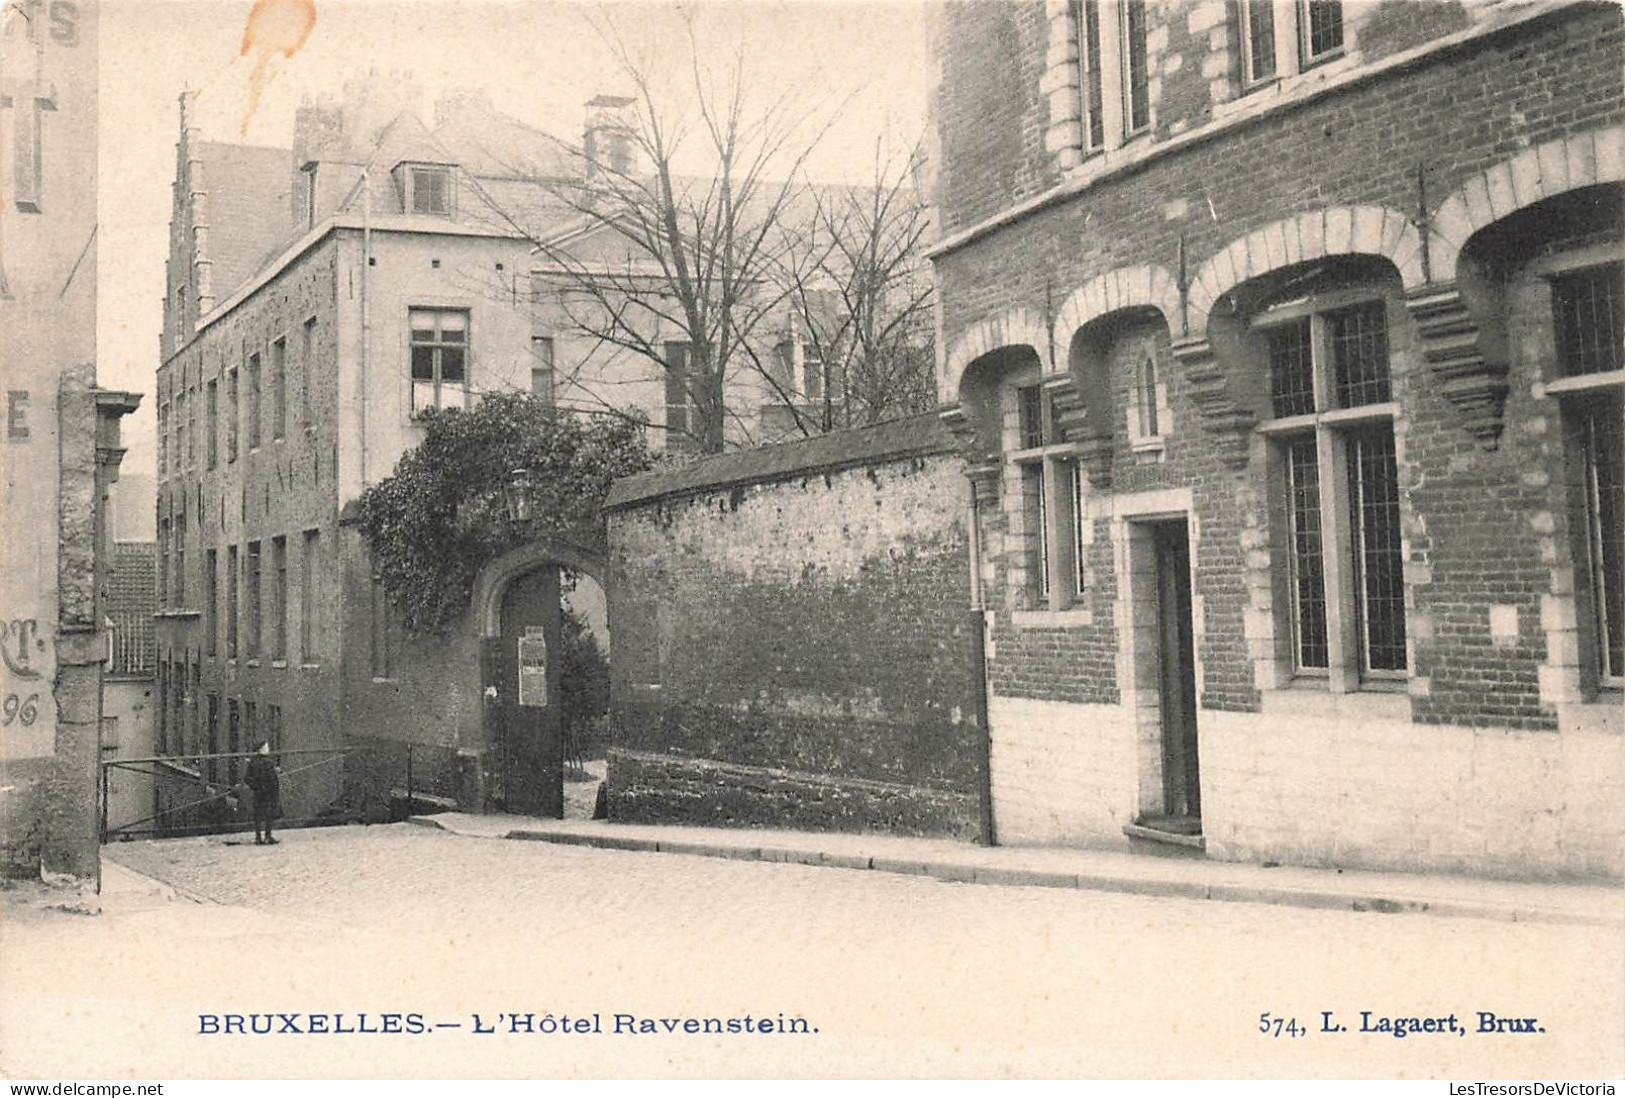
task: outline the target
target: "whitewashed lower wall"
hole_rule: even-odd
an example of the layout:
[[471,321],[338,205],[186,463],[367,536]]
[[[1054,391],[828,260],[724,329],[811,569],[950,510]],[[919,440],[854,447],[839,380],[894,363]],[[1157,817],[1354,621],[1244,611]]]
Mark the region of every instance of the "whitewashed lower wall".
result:
[[[1594,706],[1589,718],[1552,733],[1412,724],[1405,696],[1269,692],[1263,713],[1200,712],[1199,725],[1204,833],[1208,856],[1219,860],[1439,872],[1518,878],[1625,879],[1625,712]],[[993,696],[990,700],[993,804],[1000,843],[1122,847],[1139,798],[1132,708],[1075,704]]]

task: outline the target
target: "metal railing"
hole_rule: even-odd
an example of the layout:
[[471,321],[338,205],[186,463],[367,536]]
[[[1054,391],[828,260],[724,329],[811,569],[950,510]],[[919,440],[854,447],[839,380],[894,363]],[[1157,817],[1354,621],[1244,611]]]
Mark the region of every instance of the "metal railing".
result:
[[[252,759],[257,752],[218,752],[210,753],[113,759],[102,761],[98,793],[100,838],[103,843],[144,837],[234,833],[252,828],[252,795],[238,775],[236,763]],[[415,811],[453,806],[449,799],[426,790],[413,744],[398,744],[390,759],[377,743],[357,746],[282,750],[271,754],[279,761],[280,803],[300,805],[304,815],[278,816],[276,826],[286,828],[324,826],[355,821],[375,822]],[[144,796],[153,810],[128,821],[112,819],[115,801],[114,775],[119,772],[144,778],[133,792],[138,799]],[[327,783],[331,796],[313,795],[307,785],[313,778]],[[223,781],[217,771],[222,760],[228,769]]]

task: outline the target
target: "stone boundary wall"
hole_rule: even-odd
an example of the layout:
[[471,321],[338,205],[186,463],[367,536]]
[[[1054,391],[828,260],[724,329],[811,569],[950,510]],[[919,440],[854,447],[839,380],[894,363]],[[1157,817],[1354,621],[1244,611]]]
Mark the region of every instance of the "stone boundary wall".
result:
[[610,554],[608,605],[612,664],[609,811],[614,819],[975,837],[984,737],[976,709],[963,464],[934,414],[658,470],[618,482],[607,501]]

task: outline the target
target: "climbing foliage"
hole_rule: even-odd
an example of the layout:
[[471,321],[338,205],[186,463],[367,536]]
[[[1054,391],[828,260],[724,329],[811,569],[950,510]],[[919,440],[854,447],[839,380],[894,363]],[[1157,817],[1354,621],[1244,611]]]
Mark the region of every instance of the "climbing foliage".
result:
[[[605,528],[600,508],[614,479],[644,470],[654,462],[640,424],[617,417],[582,419],[555,410],[526,393],[492,393],[471,410],[428,412],[422,441],[402,457],[392,475],[364,492],[359,501],[361,526],[372,553],[374,571],[391,600],[401,610],[406,628],[415,635],[442,633],[467,609],[478,571],[504,553],[539,537],[560,540],[591,549],[602,549]],[[521,469],[528,484],[529,518],[515,519],[510,512],[511,487]]]

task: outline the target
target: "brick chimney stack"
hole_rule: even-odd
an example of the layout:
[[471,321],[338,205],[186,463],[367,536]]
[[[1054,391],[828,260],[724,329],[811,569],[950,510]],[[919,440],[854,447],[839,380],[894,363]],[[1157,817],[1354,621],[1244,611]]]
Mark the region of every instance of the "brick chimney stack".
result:
[[631,108],[636,100],[626,96],[598,95],[587,102],[583,136],[583,152],[585,157],[587,178],[591,179],[606,169],[617,174],[627,174],[634,170],[636,162]]

